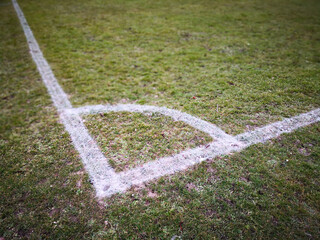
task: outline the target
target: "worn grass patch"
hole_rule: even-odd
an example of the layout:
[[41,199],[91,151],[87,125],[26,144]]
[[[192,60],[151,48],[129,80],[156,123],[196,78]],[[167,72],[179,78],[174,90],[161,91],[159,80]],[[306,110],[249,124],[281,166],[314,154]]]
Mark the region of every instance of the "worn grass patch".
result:
[[90,115],[84,116],[85,124],[88,128],[91,134],[96,140],[111,165],[118,171],[122,171],[135,166],[163,157],[178,153],[184,150],[202,145],[212,140],[212,138],[206,134],[189,126],[182,122],[174,121],[169,117],[154,113],[146,115],[135,113],[108,113],[110,114]]
[[320,106],[320,86],[319,82],[320,68],[320,6],[317,0],[298,1],[284,0],[245,0],[241,1],[229,0],[224,1],[200,0],[165,0],[161,1],[139,0],[128,1],[122,0],[103,1],[99,0],[49,0],[45,1],[31,0],[20,0],[21,5],[36,37],[57,78],[71,98],[72,103],[77,106],[92,104],[136,103],[163,106],[180,110],[216,124],[228,133],[237,134],[251,128],[313,109]]

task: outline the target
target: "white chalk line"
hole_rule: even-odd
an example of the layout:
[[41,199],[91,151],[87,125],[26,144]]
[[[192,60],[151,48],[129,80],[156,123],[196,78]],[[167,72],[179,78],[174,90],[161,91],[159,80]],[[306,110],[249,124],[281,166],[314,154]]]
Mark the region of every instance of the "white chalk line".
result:
[[193,127],[194,128],[206,133],[210,136],[215,139],[233,139],[233,137],[227,134],[215,125],[208,122],[195,117],[191,115],[177,110],[169,109],[165,107],[160,107],[147,105],[127,104],[119,104],[117,105],[99,105],[87,106],[76,108],[71,109],[69,113],[75,113],[83,115],[103,113],[114,112],[124,112],[147,113],[159,113],[163,115],[171,117],[175,121],[181,121]]
[[[234,152],[238,152],[247,147],[253,144],[264,142],[281,134],[291,132],[298,128],[320,121],[320,108],[289,119],[270,124],[261,128],[235,136],[228,135],[215,125],[185,113],[175,110],[162,107],[130,104],[110,105],[100,105],[86,106],[78,108],[73,108],[67,96],[56,79],[49,65],[45,59],[33,34],[16,0],[11,0],[14,6],[28,42],[31,55],[45,84],[55,106],[58,110],[60,118],[66,129],[69,133],[75,147],[79,153],[83,163],[91,179],[96,190],[97,197],[105,197],[128,190],[132,185],[139,184],[170,174],[184,170],[193,165],[220,155],[224,155]],[[97,144],[90,135],[82,120],[81,115],[114,112],[119,112],[121,111],[143,113],[149,112],[162,114],[170,117],[175,121],[182,121],[195,128],[206,133],[212,137],[214,141],[206,145],[187,150],[175,155],[158,159],[120,173],[116,173],[100,150]]]
[[282,121],[279,121],[254,130],[237,135],[236,139],[245,144],[250,145],[258,143],[263,143],[270,139],[275,138],[279,136],[284,133],[289,133],[299,128],[304,127],[309,125],[320,121],[320,108],[319,108],[309,112],[301,114],[297,116],[291,118],[287,118]]
[[[206,145],[184,151],[175,155],[154,160],[137,167],[119,173],[121,185],[121,189],[114,190],[111,192],[122,192],[130,188],[131,186],[140,184],[160,177],[178,172],[208,159],[212,159],[218,156],[226,155],[232,152],[239,152],[245,148],[257,143],[263,143],[270,139],[277,137],[284,133],[289,133],[301,127],[309,125],[320,121],[320,109],[318,109],[289,118],[258,128],[253,131],[243,133],[236,136],[231,136],[227,134],[220,134],[214,135],[211,130],[217,128],[221,131],[223,131],[212,124],[194,117],[188,114],[162,107],[147,106],[143,105],[123,104],[118,105],[98,105],[88,106],[66,110],[72,113],[76,113],[82,115],[115,112],[131,112],[146,113],[150,112],[159,113],[171,117],[176,121],[182,121],[208,134],[214,138],[214,141]],[[107,192],[101,196],[110,196]],[[202,127],[201,122],[206,122]],[[117,187],[116,185],[110,189]]]
[[31,55],[44,82],[46,86],[54,104],[57,109],[60,110],[66,108],[71,108],[72,106],[69,101],[67,96],[57,81],[49,65],[44,57],[36,40],[25,18],[23,13],[18,4],[16,0],[12,0],[13,5],[15,9],[21,24],[25,35],[26,36]]

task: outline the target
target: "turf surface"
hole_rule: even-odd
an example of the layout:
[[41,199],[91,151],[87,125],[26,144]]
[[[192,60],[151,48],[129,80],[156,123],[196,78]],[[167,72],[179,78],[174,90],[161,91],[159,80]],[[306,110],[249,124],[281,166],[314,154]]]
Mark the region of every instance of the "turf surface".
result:
[[59,81],[70,96],[73,104],[78,105],[124,102],[164,106],[181,110],[216,124],[223,128],[226,132],[234,134],[285,117],[292,116],[320,106],[320,86],[319,82],[320,64],[320,6],[319,1],[275,0],[266,1],[250,0],[237,1],[189,0],[165,0],[161,1],[141,0],[113,0],[109,1],[61,0],[19,0],[28,21]]
[[[68,135],[60,123],[55,109],[30,57],[24,36],[14,10],[8,1],[0,0],[0,84],[1,88],[0,145],[0,238],[14,239],[169,239],[175,236],[187,239],[318,239],[320,235],[320,186],[319,182],[320,166],[320,125],[316,124],[282,136],[267,143],[251,146],[243,152],[210,160],[186,171],[154,181],[143,186],[136,186],[126,193],[98,202],[94,197],[94,190]],[[223,41],[232,41],[232,36],[250,40],[249,55],[257,56],[246,63],[240,55],[230,55],[230,60],[215,48],[215,61],[218,66],[232,66],[241,58],[242,70],[226,69],[224,74],[234,77],[232,84],[217,81],[216,86],[226,86],[222,92],[231,94],[225,104],[238,103],[241,98],[241,86],[246,86],[242,96],[254,96],[251,100],[240,102],[241,109],[229,112],[219,104],[218,113],[225,113],[227,117],[214,119],[223,126],[230,126],[229,132],[242,131],[248,122],[243,116],[253,121],[252,114],[262,106],[270,106],[270,111],[261,111],[261,118],[256,121],[257,125],[286,114],[291,115],[319,106],[319,44],[319,19],[319,3],[315,1],[249,1],[183,2],[171,1],[163,13],[168,15],[179,5],[183,14],[177,16],[177,24],[188,18],[187,10],[194,12],[204,2],[204,20],[207,11],[220,11],[220,17],[215,20],[225,34],[217,35],[215,47],[235,49],[235,45],[224,45]],[[49,42],[51,26],[45,20],[59,21],[61,15],[61,29],[69,23],[64,18],[73,11],[74,15],[68,15],[71,21],[86,11],[99,19],[99,11],[103,11],[104,1],[76,1],[20,1],[32,28],[37,25],[36,36],[58,79],[71,96],[72,102],[80,105],[89,103],[116,102],[122,97],[121,92],[106,94],[106,88],[94,86],[105,80],[89,81],[83,67],[74,69],[74,74],[80,77],[70,77],[69,83],[62,75],[70,70],[66,63],[73,64],[86,58],[69,55],[69,41],[72,37],[57,35]],[[168,107],[174,106],[204,118],[208,115],[201,106],[201,98],[184,106],[184,101],[190,100],[188,93],[177,102],[163,89],[163,95],[159,94],[157,99],[146,95],[146,103],[162,104]],[[253,25],[258,24],[262,31],[271,27],[270,34],[254,38],[256,27],[246,34],[241,31],[241,21],[233,18],[241,16],[241,11],[250,11],[246,17],[251,19]],[[135,1],[119,2],[118,9],[115,3],[109,2],[110,15],[138,5]],[[192,76],[200,76],[202,71],[192,75],[194,68],[185,64],[182,73],[190,76],[189,80],[200,85],[200,81],[195,81]],[[162,3],[145,2],[140,2],[139,7],[157,10]],[[279,96],[280,105],[269,105],[270,101],[264,102],[266,96]],[[134,95],[134,84],[126,90],[125,83],[121,88]],[[249,72],[244,66],[254,66],[263,63],[258,70],[253,68]],[[171,60],[170,68],[178,67],[180,62]],[[59,8],[67,13],[52,17]],[[86,79],[82,87],[76,84],[81,77]],[[262,77],[271,70],[269,82]],[[130,51],[123,51],[124,58],[130,58]],[[197,84],[191,84],[186,89],[198,89]],[[126,95],[127,101],[142,101]],[[92,56],[100,56],[99,51],[86,59],[89,63]],[[100,26],[91,19],[91,27]],[[114,85],[120,75],[114,74]],[[283,77],[272,79],[273,73]],[[51,5],[51,10],[44,9],[44,5]],[[194,26],[180,23],[187,28]],[[149,88],[137,88],[142,92]],[[76,30],[73,37],[77,43]],[[92,46],[84,41],[83,46]],[[217,5],[211,9],[209,3]],[[239,87],[239,91],[233,91],[234,87]],[[243,22],[243,28],[250,26]],[[260,47],[267,50],[259,52]],[[65,46],[60,44],[65,39]]]

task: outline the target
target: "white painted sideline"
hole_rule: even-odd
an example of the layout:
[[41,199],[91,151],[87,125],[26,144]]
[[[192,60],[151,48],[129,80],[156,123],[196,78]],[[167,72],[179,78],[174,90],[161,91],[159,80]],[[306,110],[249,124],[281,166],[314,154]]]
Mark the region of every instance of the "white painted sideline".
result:
[[[235,136],[228,135],[215,125],[185,113],[175,110],[162,107],[130,104],[108,105],[96,105],[73,108],[67,96],[58,83],[49,65],[45,59],[33,34],[16,0],[11,0],[16,11],[28,42],[31,55],[46,86],[54,104],[57,109],[61,120],[70,135],[74,145],[78,152],[96,190],[97,197],[106,197],[117,193],[126,191],[133,185],[138,184],[186,169],[193,165],[220,155],[225,155],[233,152],[237,152],[253,144],[262,143],[283,133],[289,133],[300,127],[306,126],[316,122],[320,121],[320,109],[315,110],[265,126],[261,128]],[[182,121],[197,129],[210,135],[215,140],[207,145],[187,150],[175,155],[155,160],[127,171],[116,173],[100,150],[97,144],[89,134],[82,120],[81,115],[114,112],[119,112],[121,111],[144,113],[159,113],[170,117],[175,121]]]

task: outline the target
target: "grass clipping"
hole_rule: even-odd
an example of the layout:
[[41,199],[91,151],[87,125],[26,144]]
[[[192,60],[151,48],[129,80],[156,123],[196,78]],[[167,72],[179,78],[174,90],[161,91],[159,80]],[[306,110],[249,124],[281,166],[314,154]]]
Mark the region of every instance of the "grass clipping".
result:
[[111,165],[119,172],[145,163],[156,159],[178,153],[184,150],[205,144],[213,139],[207,134],[195,129],[180,121],[174,121],[170,118],[157,114],[150,114],[146,115],[134,113],[107,113],[109,114],[89,115],[84,118],[87,127],[90,133],[95,139]]

